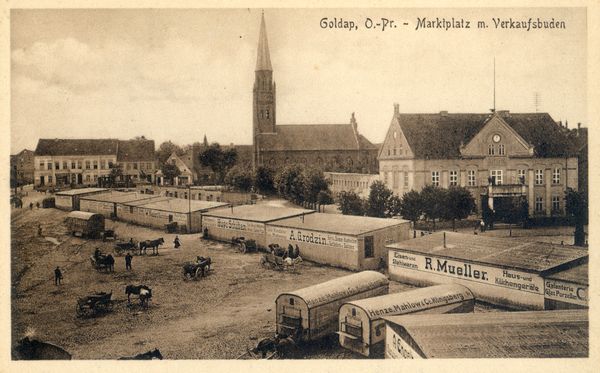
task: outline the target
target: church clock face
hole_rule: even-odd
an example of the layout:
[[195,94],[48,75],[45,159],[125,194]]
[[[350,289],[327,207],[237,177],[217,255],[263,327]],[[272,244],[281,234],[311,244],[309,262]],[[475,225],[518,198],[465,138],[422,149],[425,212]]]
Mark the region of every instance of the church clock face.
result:
[[494,134],[496,135],[493,135],[492,140],[496,143],[500,142],[501,138],[502,137],[498,134]]

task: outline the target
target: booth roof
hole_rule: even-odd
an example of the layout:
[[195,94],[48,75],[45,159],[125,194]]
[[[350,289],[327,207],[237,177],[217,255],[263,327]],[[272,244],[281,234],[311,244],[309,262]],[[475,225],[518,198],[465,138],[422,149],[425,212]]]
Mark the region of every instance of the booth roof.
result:
[[228,207],[227,203],[220,202],[198,201],[194,200],[190,201],[186,199],[172,198],[168,198],[160,200],[149,200],[145,203],[138,204],[137,206],[143,208],[182,213],[187,213],[190,211],[194,212]]
[[581,284],[589,284],[589,267],[588,263],[586,263],[581,265],[573,267],[549,276],[547,276],[547,279],[552,279],[566,281]]
[[585,248],[541,242],[525,242],[511,239],[492,237],[481,235],[463,234],[451,232],[438,232],[433,234],[387,245],[386,248],[425,254],[454,259],[466,260],[533,271],[544,271],[588,256],[588,252]]
[[85,220],[90,220],[92,217],[95,220],[99,219],[102,220],[105,218],[101,215],[96,213],[77,211],[72,211],[66,216],[69,218],[73,218]]
[[[404,338],[412,340],[411,346],[425,358],[528,358],[557,357],[588,357],[589,327],[588,310],[553,310],[551,311],[536,311],[426,315],[422,314],[383,317],[388,325]],[[468,346],[468,348],[459,348],[455,346]]]
[[135,192],[123,192],[114,191],[105,193],[89,196],[81,199],[84,200],[104,202],[124,202],[140,200],[144,199],[148,199],[157,196],[142,194]]
[[108,189],[102,188],[83,188],[81,189],[74,189],[63,191],[57,192],[54,194],[59,195],[67,195],[71,196],[76,195],[84,195],[90,193],[95,193],[100,191],[104,191],[108,192]]
[[271,223],[273,225],[301,230],[304,229],[323,232],[353,235],[358,235],[382,229],[410,223],[408,220],[378,218],[346,215],[334,214],[317,213],[315,214],[307,215],[303,218],[291,218]]
[[262,205],[248,205],[236,206],[231,209],[221,209],[214,211],[210,211],[203,215],[207,216],[225,218],[249,221],[263,222],[264,223],[286,218],[303,215],[307,216],[312,215],[315,211],[311,210],[296,208],[280,207],[260,204]]

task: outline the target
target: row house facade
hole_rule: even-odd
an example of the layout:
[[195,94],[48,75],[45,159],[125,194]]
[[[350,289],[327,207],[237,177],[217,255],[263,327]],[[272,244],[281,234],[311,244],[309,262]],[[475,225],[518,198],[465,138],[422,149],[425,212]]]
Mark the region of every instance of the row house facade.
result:
[[11,178],[15,178],[19,185],[29,184],[33,183],[34,177],[34,152],[30,150],[25,149],[15,155],[11,155],[10,160]]
[[99,179],[109,176],[116,165],[120,165],[122,170],[121,182],[129,178],[133,181],[145,180],[153,183],[156,170],[156,162],[154,154],[154,140],[140,140],[122,141],[114,139],[40,139],[36,148],[34,164],[34,182],[35,186],[53,185],[57,186],[74,184],[91,186],[98,184]]
[[567,188],[578,189],[578,162],[573,145],[566,135],[565,130],[546,113],[514,114],[507,111],[499,111],[488,114],[451,114],[444,112],[437,114],[401,114],[396,103],[393,118],[384,142],[379,152],[380,178],[390,190],[400,196],[411,190],[420,190],[428,184],[448,188],[454,186],[467,187],[471,192],[480,211],[488,206],[492,211],[508,197],[517,197],[528,202],[529,217],[564,215],[564,198]]

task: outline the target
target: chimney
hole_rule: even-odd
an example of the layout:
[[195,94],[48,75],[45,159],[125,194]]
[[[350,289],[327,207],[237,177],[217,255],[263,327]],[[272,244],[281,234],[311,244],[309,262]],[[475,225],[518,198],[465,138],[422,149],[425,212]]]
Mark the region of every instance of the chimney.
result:
[[399,103],[394,103],[394,116],[399,116]]

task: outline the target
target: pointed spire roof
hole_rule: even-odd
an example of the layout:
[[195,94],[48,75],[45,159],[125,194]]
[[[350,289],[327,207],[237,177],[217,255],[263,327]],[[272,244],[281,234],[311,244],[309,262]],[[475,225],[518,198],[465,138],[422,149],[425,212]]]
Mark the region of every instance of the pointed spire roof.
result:
[[272,69],[268,44],[265,21],[263,12],[261,19],[261,25],[259,38],[258,49],[257,62],[255,71],[267,70],[272,71]]

